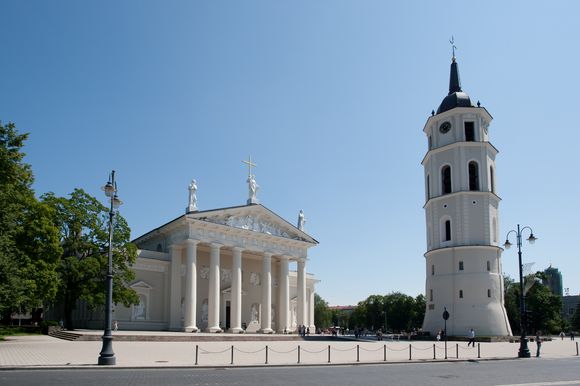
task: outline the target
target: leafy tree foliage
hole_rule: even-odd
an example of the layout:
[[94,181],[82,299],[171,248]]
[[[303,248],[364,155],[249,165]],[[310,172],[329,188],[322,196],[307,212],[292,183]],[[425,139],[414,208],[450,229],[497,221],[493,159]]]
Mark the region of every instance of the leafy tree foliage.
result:
[[[76,189],[70,194],[70,198],[57,197],[52,193],[45,194],[41,199],[55,211],[54,221],[60,232],[60,241],[63,251],[58,270],[59,277],[58,300],[64,305],[65,327],[72,329],[72,313],[78,300],[84,300],[90,308],[105,304],[105,281],[108,264],[109,211],[102,203],[81,189]],[[134,274],[129,267],[136,261],[136,246],[130,242],[130,230],[124,218],[117,213],[114,218],[113,259],[114,278],[113,303],[121,303],[127,306],[138,303],[139,299],[135,291],[128,287],[128,283],[134,279]]]
[[366,300],[359,302],[357,307],[353,314],[352,319],[357,327],[366,328],[373,330],[381,329],[384,331],[408,331],[414,328],[421,328],[425,311],[425,300],[423,294],[414,298],[399,292],[395,292],[384,296],[380,295],[371,295]]
[[56,294],[57,282],[56,268],[61,249],[58,242],[58,232],[51,220],[53,213],[50,208],[36,199],[32,190],[33,176],[30,166],[22,161],[25,154],[21,151],[28,134],[19,134],[13,122],[3,125],[0,121],[0,314],[5,317],[15,310],[29,310],[39,306],[43,300],[52,300]]
[[[527,293],[525,290],[526,318],[527,320],[526,331],[529,335],[540,329],[543,333],[557,333],[563,328],[564,324],[561,315],[562,299],[558,296],[553,294],[548,287],[545,286],[541,283],[542,271],[524,278],[525,282],[524,288],[528,288]],[[505,305],[513,334],[520,334],[520,311],[519,300],[520,292],[519,283],[515,283],[511,278],[505,277],[503,282],[508,284],[506,286]]]
[[331,321],[331,312],[326,301],[316,293],[314,295],[314,310],[315,324],[317,328],[325,328],[330,327]]

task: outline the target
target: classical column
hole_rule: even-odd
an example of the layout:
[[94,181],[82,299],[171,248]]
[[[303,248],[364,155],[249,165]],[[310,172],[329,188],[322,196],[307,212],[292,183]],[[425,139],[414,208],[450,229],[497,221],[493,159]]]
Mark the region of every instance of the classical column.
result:
[[197,290],[197,271],[196,267],[197,259],[197,245],[199,241],[190,239],[186,240],[186,274],[185,297],[185,302],[184,306],[185,310],[184,317],[184,330],[187,332],[196,332],[198,329],[196,324]]
[[222,245],[215,243],[211,243],[210,260],[209,280],[208,311],[208,332],[222,332],[219,325],[220,293],[220,250]]
[[263,257],[263,261],[262,286],[262,304],[261,306],[262,310],[261,315],[261,332],[269,334],[273,332],[271,325],[271,298],[272,294],[271,275],[271,265],[272,253],[266,252]]
[[306,325],[306,274],[305,269],[306,259],[299,259],[297,262],[297,305],[296,318],[298,326]]
[[315,327],[316,329],[315,322],[315,293],[314,289],[313,289],[309,291],[309,306],[308,304],[309,312],[309,325],[311,333],[315,333]]
[[289,258],[283,255],[280,259],[280,274],[279,283],[280,305],[280,312],[279,320],[280,324],[278,328],[280,332],[289,332],[289,308],[290,304],[289,297]]
[[182,247],[177,245],[171,245],[170,248],[171,270],[171,280],[170,303],[169,330],[181,330],[181,255]]
[[239,333],[243,331],[241,324],[242,296],[242,275],[241,271],[242,263],[242,255],[243,249],[236,246],[233,250],[233,258],[231,296],[231,327],[230,331],[234,333]]

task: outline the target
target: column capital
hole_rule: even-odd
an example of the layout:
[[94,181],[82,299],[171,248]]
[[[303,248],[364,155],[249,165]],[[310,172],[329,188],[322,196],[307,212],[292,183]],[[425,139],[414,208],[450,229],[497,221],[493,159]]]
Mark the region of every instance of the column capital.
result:
[[194,239],[186,239],[184,243],[188,245],[196,245],[200,243],[200,240]]
[[224,245],[219,243],[211,242],[210,244],[211,248],[221,249]]
[[232,250],[241,252],[245,251],[245,248],[236,246],[235,246],[231,248],[233,249]]
[[274,253],[267,251],[263,252],[262,252],[265,257],[267,257],[271,258],[274,254]]

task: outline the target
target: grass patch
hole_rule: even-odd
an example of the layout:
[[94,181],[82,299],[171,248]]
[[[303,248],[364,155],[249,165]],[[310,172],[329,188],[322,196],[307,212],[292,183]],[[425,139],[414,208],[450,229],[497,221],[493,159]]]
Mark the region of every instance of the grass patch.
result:
[[34,326],[0,326],[0,341],[5,340],[5,337],[10,336],[35,335],[41,334],[41,328]]

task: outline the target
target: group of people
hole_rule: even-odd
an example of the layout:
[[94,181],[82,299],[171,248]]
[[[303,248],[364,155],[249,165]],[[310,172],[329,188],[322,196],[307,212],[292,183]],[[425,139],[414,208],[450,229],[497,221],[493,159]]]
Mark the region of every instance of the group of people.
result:
[[[575,339],[575,333],[574,331],[570,331],[569,336],[570,334],[570,340],[574,341]],[[559,335],[561,338],[561,340],[563,340],[566,334],[565,335],[564,331],[561,331]]]
[[299,325],[301,326],[298,326],[298,332],[300,336],[305,337],[310,335],[310,328],[303,325]]

